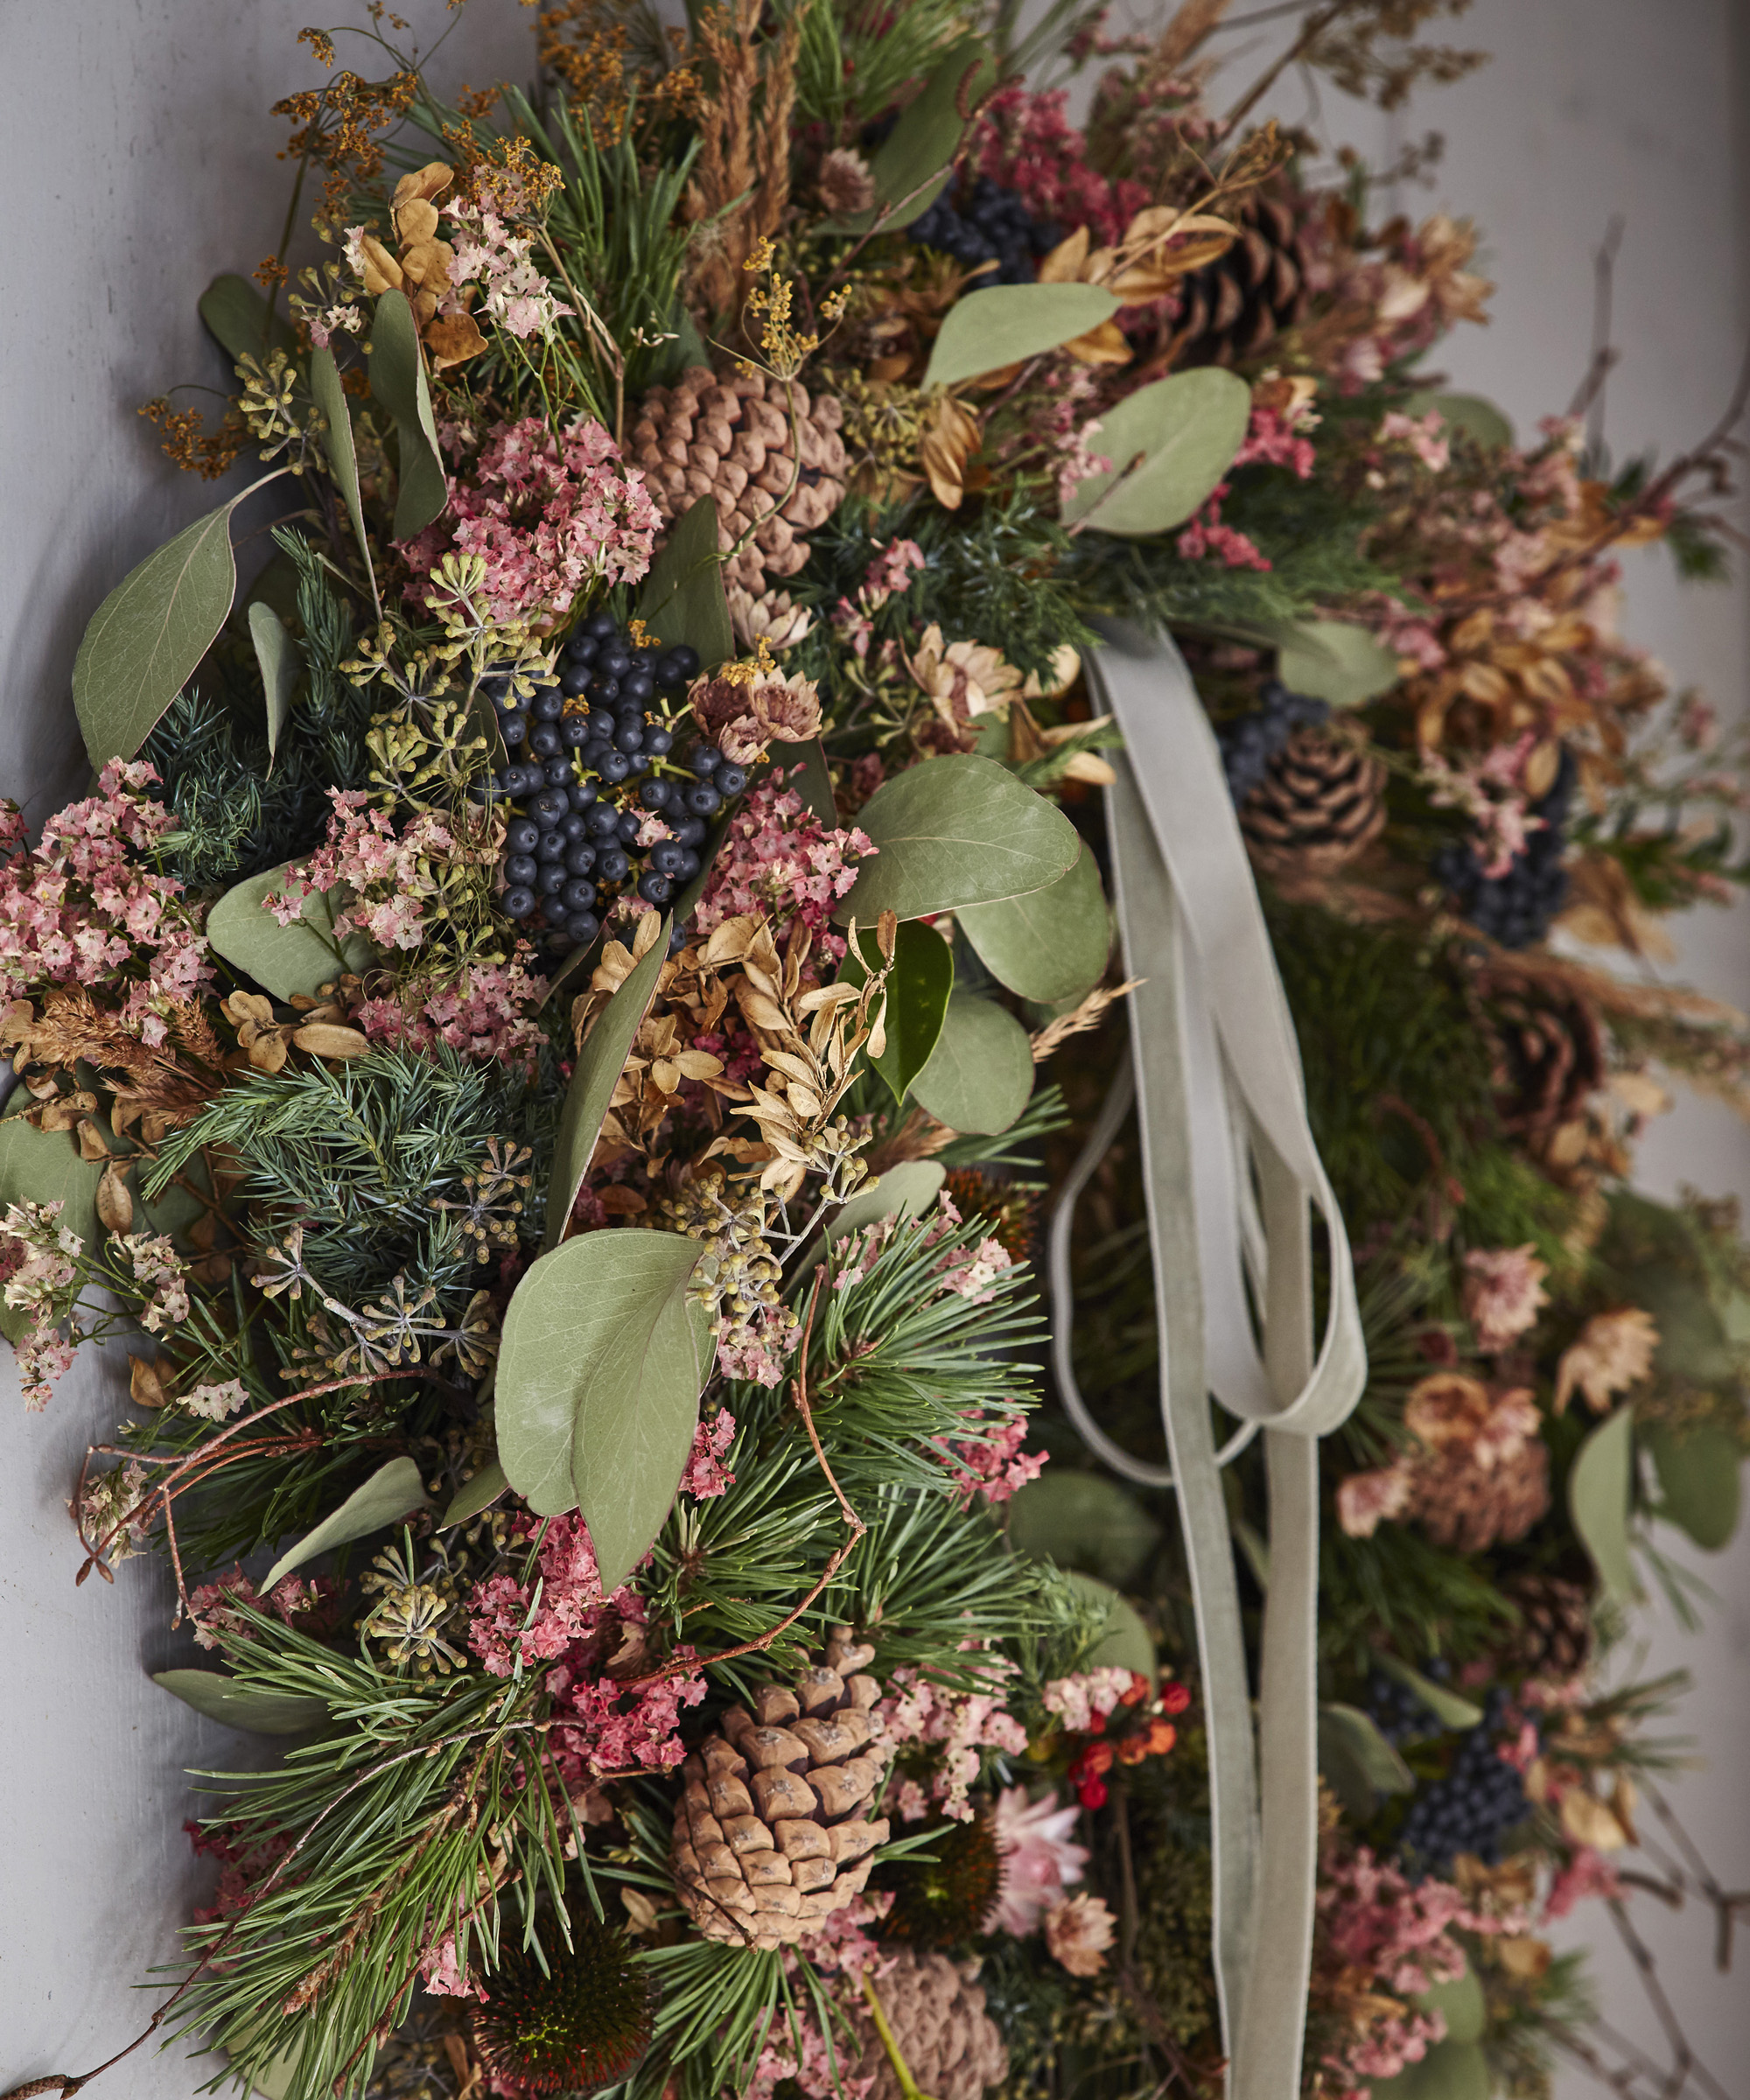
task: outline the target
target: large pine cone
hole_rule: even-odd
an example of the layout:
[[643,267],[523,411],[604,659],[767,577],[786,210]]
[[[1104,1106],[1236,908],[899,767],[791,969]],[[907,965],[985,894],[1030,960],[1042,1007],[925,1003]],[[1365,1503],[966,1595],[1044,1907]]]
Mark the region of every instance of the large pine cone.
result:
[[1293,213],[1281,199],[1255,194],[1236,213],[1242,235],[1221,256],[1184,278],[1175,336],[1177,366],[1232,365],[1254,360],[1282,332],[1298,321],[1306,303],[1306,263]]
[[675,1817],[673,1858],[679,1898],[705,1937],[768,1950],[804,1937],[863,1890],[874,1850],[889,1837],[889,1822],[865,1813],[880,1792],[890,1748],[880,1740],[883,1725],[874,1709],[880,1684],[863,1671],[874,1649],[851,1642],[849,1628],[838,1628],[829,1641],[825,1663],[803,1670],[794,1688],[768,1684],[755,1696],[755,1713],[734,1706],[682,1767],[683,1793]]
[[[941,1953],[917,1954],[907,1949],[899,1952],[892,1966],[874,1975],[874,1986],[895,2044],[918,2090],[935,2100],[979,2100],[987,2087],[1002,2083],[1008,2076],[1008,2056],[1000,2032],[986,2012],[984,1990],[973,1979],[976,1965],[960,1967]],[[859,1994],[847,2007],[862,2048],[856,2076],[876,2075],[866,2100],[902,2100],[900,2082],[875,2027],[865,1999]]]
[[1241,806],[1240,822],[1253,859],[1264,872],[1276,878],[1327,875],[1356,856],[1377,836],[1384,822],[1385,769],[1379,760],[1348,739],[1308,724],[1295,730],[1269,763],[1263,780]]
[[809,550],[801,534],[824,524],[844,499],[848,461],[838,434],[843,413],[835,396],[809,394],[798,383],[770,382],[760,372],[719,378],[709,368],[690,367],[674,388],[654,387],[644,397],[631,437],[632,462],[643,470],[650,494],[667,524],[672,525],[703,495],[716,499],[721,550],[726,552],[754,525],[753,538],[724,568],[725,586],[740,585],[757,598],[766,591],[767,576],[788,577],[805,565]]
[[1548,1449],[1541,1438],[1534,1437],[1485,1470],[1465,1450],[1424,1457],[1416,1468],[1408,1516],[1417,1518],[1437,1544],[1461,1553],[1475,1553],[1522,1538],[1550,1508]]
[[1528,1573],[1511,1579],[1505,1586],[1506,1593],[1521,1613],[1521,1620],[1501,1659],[1508,1670],[1554,1683],[1564,1683],[1585,1670],[1592,1655],[1593,1633],[1589,1595],[1581,1585],[1558,1578]]
[[1587,1004],[1567,988],[1522,975],[1485,971],[1479,984],[1495,1040],[1494,1092],[1503,1130],[1541,1154],[1559,1128],[1583,1119],[1589,1097],[1605,1082],[1603,1043],[1597,1018]]

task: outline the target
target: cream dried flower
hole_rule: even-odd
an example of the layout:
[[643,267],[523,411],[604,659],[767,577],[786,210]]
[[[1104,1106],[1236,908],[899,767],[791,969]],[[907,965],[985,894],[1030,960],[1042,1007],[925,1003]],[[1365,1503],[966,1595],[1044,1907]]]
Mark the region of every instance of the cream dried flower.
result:
[[939,718],[947,726],[957,730],[974,716],[989,711],[1003,713],[1023,684],[1023,674],[1004,658],[1000,650],[976,641],[945,642],[941,626],[934,623],[925,631],[914,654],[904,660],[918,688],[928,696]]
[[1642,1308],[1630,1307],[1593,1316],[1559,1361],[1554,1407],[1561,1414],[1577,1388],[1595,1411],[1606,1412],[1614,1397],[1647,1378],[1661,1337],[1652,1315]]
[[1547,1264],[1536,1257],[1530,1242],[1514,1249],[1471,1250],[1465,1257],[1464,1306],[1479,1348],[1492,1354],[1506,1348],[1532,1326],[1548,1298],[1543,1284],[1549,1272]]
[[1047,1946],[1054,1959],[1072,1975],[1085,1978],[1097,1974],[1104,1965],[1106,1950],[1112,1945],[1116,1936],[1116,1921],[1107,1905],[1098,1897],[1082,1893],[1054,1907],[1046,1914],[1045,1930]]

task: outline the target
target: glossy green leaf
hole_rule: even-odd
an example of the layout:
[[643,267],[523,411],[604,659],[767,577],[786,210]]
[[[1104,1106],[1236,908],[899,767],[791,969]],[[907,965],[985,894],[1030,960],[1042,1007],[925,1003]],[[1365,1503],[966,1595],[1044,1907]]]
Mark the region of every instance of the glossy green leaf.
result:
[[1002,984],[1022,997],[1046,1005],[1080,999],[1102,976],[1110,950],[1111,919],[1094,856],[1084,843],[1075,863],[1057,882],[1024,895],[983,905],[961,907],[956,920],[986,968]]
[[237,884],[214,906],[207,920],[206,938],[216,953],[276,998],[285,1002],[298,995],[314,996],[323,984],[335,982],[345,971],[360,972],[370,966],[375,952],[368,938],[355,929],[340,944],[333,934],[334,894],[312,891],[304,897],[301,919],[283,927],[264,906],[262,898],[284,887],[290,863]]
[[919,1216],[936,1200],[945,1180],[946,1169],[935,1160],[904,1161],[882,1172],[872,1185],[865,1183],[839,1210],[825,1231],[827,1242],[836,1241],[883,1218],[896,1214],[903,1219]]
[[1074,282],[992,286],[967,293],[948,310],[936,339],[922,382],[925,387],[948,386],[1044,354],[1094,330],[1120,310],[1120,299],[1100,287]]
[[578,1507],[589,1527],[606,1590],[612,1590],[635,1565],[666,1517],[691,1446],[700,1390],[710,1367],[711,1325],[701,1308],[688,1304],[686,1284],[703,1251],[697,1242],[668,1232],[613,1228],[585,1234],[539,1257],[514,1292],[506,1319],[496,1378],[495,1419],[499,1457],[508,1480],[538,1515],[553,1515]]
[[959,992],[950,998],[939,1040],[927,1065],[914,1082],[911,1094],[929,1114],[957,1132],[997,1135],[1018,1120],[1032,1095],[1035,1069],[1026,1031],[1004,1007],[987,998]]
[[1514,426],[1505,413],[1486,397],[1469,394],[1423,391],[1411,395],[1404,405],[1404,412],[1419,419],[1432,410],[1438,412],[1449,425],[1465,430],[1484,447],[1493,450],[1514,443]]
[[1029,893],[1058,880],[1073,867],[1082,848],[1079,836],[1061,811],[994,760],[967,755],[930,760],[903,771],[879,788],[860,812],[858,822],[878,851],[861,864],[852,890],[835,906],[834,918],[871,926],[885,910],[904,920]]
[[1089,1574],[1116,1587],[1129,1584],[1139,1572],[1160,1538],[1160,1526],[1130,1492],[1105,1474],[1061,1470],[1053,1465],[1043,1475],[1019,1488],[1007,1504],[1009,1542],[1017,1551]]
[[1147,1677],[1152,1684],[1156,1681],[1158,1668],[1152,1639],[1136,1609],[1115,1588],[1084,1573],[1069,1571],[1067,1579],[1086,1601],[1107,1607],[1104,1629],[1081,1666],[1085,1669],[1105,1667],[1127,1669]]
[[214,279],[197,303],[200,318],[234,365],[246,354],[262,361],[276,348],[295,360],[300,352],[296,334],[285,318],[276,310],[270,321],[270,308],[265,296],[250,280],[234,273],[224,273]]
[[831,221],[817,231],[864,234],[879,220],[883,232],[900,230],[921,214],[945,186],[965,133],[967,120],[962,111],[972,106],[968,95],[978,91],[990,60],[981,39],[968,38],[951,46],[932,70],[921,92],[909,103],[889,136],[869,164],[878,206]]
[[717,508],[710,497],[701,497],[676,525],[646,578],[638,601],[637,616],[666,648],[685,643],[697,651],[705,672],[712,671],[735,654],[735,642],[724,586]]
[[1363,628],[1351,622],[1314,619],[1282,628],[1278,651],[1278,674],[1283,683],[1293,691],[1324,699],[1334,706],[1352,707],[1387,691],[1400,681],[1396,655]]
[[786,787],[798,794],[805,805],[826,829],[836,829],[840,822],[833,793],[830,772],[819,737],[798,744],[777,743],[769,747],[768,756],[774,769],[784,772]]
[[1495,2090],[1485,2051],[1480,2042],[1447,2040],[1431,2045],[1424,2056],[1392,2078],[1371,2078],[1368,2083],[1374,2100],[1488,2100]]
[[590,1165],[615,1085],[624,1068],[634,1040],[653,1002],[667,951],[670,921],[664,918],[657,938],[598,1015],[578,1055],[563,1110],[548,1193],[543,1251],[557,1246]]
[[230,612],[236,577],[228,525],[237,497],[187,527],[144,561],[106,598],[85,631],[73,669],[74,706],[88,755],[95,767],[114,758],[132,759],[199,665]]
[[451,1502],[438,1525],[438,1530],[446,1530],[467,1522],[482,1512],[508,1489],[509,1483],[500,1463],[495,1459],[484,1465],[458,1492]]
[[447,486],[417,329],[409,302],[402,291],[391,289],[378,298],[373,326],[368,368],[372,395],[396,421],[400,468],[392,536],[400,542],[413,537],[441,514],[447,500]]
[[320,347],[311,354],[310,384],[312,398],[326,422],[323,443],[332,477],[346,507],[368,575],[373,574],[368,539],[364,518],[351,415],[337,365],[331,351]]
[[1379,1796],[1413,1791],[1416,1779],[1398,1751],[1383,1737],[1368,1714],[1347,1704],[1333,1703],[1320,1705],[1318,1721],[1319,1770],[1346,1810],[1357,1822],[1366,1823],[1376,1811]]
[[325,1725],[330,1716],[326,1703],[318,1698],[273,1692],[242,1684],[215,1670],[189,1668],[152,1673],[154,1682],[202,1714],[234,1728],[274,1736],[303,1733]]
[[262,680],[270,766],[290,709],[292,696],[304,668],[300,649],[278,616],[264,601],[257,600],[248,606],[248,629]]
[[418,1466],[411,1457],[402,1455],[387,1462],[316,1527],[278,1558],[258,1586],[262,1594],[272,1589],[283,1578],[322,1553],[366,1536],[402,1519],[428,1503]]
[[1638,1601],[1641,1592],[1629,1555],[1629,1513],[1633,1455],[1633,1419],[1630,1409],[1620,1406],[1590,1432],[1575,1459],[1569,1475],[1568,1497],[1571,1517],[1608,1593],[1624,1606]]
[[[907,920],[898,928],[893,962],[886,982],[884,1052],[869,1061],[883,1079],[896,1105],[903,1102],[916,1076],[928,1060],[940,1038],[954,981],[953,950],[941,934],[917,920]],[[873,932],[859,929],[857,948],[849,948],[840,975],[844,981],[861,986],[865,977],[864,963],[876,954]]]
[[[101,1236],[95,1211],[96,1189],[103,1170],[102,1163],[83,1160],[72,1132],[46,1132],[37,1130],[18,1116],[0,1122],[0,1217],[11,1204],[31,1201],[41,1204],[61,1202],[60,1224],[79,1235],[88,1246]],[[0,1298],[0,1333],[16,1346],[32,1321],[27,1310],[9,1306]]]
[[1740,1504],[1740,1449],[1735,1438],[1713,1424],[1704,1423],[1680,1436],[1657,1423],[1641,1432],[1653,1460],[1661,1494],[1660,1516],[1682,1529],[1702,1549],[1717,1552],[1730,1542],[1736,1530]]
[[1462,1730],[1477,1726],[1484,1718],[1483,1710],[1474,1702],[1432,1680],[1397,1657],[1383,1652],[1376,1652],[1373,1659],[1379,1669],[1413,1692],[1435,1718],[1447,1729]]
[[1062,514],[1067,524],[1082,524],[1120,536],[1148,536],[1182,524],[1198,509],[1226,472],[1246,433],[1250,412],[1250,391],[1236,375],[1215,367],[1207,367],[1177,374],[1140,388],[1103,414],[1096,443],[1112,469],[1080,483]]

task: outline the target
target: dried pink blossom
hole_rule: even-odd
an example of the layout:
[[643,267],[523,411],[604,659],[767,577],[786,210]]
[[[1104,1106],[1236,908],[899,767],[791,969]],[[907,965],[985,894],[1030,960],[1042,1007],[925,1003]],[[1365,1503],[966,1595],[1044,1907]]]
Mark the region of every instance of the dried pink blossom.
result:
[[1346,1536],[1356,1538],[1371,1538],[1381,1522],[1400,1517],[1410,1505],[1413,1487],[1412,1469],[1401,1460],[1392,1466],[1349,1475],[1339,1484],[1335,1499],[1340,1526]]
[[735,1476],[721,1465],[734,1438],[736,1421],[726,1408],[719,1408],[708,1422],[701,1421],[695,1429],[692,1449],[682,1476],[679,1491],[701,1501],[723,1495],[734,1483]]
[[1130,177],[1109,178],[1088,164],[1085,138],[1067,118],[1068,89],[1033,91],[1018,83],[1001,88],[983,104],[973,136],[972,167],[1003,186],[1018,191],[1032,219],[1059,224],[1067,234],[1085,223],[1097,244],[1116,244],[1136,213],[1155,200],[1146,184]]
[[1007,1502],[1018,1490],[1040,1476],[1048,1454],[1022,1452],[1028,1428],[1026,1418],[1016,1416],[990,1424],[979,1410],[968,1410],[970,1420],[979,1434],[966,1439],[956,1439],[945,1452],[958,1474],[955,1490],[966,1503],[979,1493],[993,1506]]
[[1621,1891],[1617,1872],[1600,1852],[1591,1846],[1579,1846],[1555,1877],[1544,1906],[1543,1917],[1545,1922],[1558,1920],[1569,1914],[1580,1900],[1599,1896],[1607,1900],[1620,1897]]
[[1044,1709],[1060,1717],[1066,1730],[1072,1733],[1097,1732],[1132,1686],[1135,1673],[1117,1666],[1098,1666],[1092,1670],[1047,1682],[1040,1697]]
[[438,1041],[481,1063],[520,1065],[532,1074],[543,1036],[537,1018],[550,981],[528,968],[529,951],[522,948],[508,963],[472,963],[459,978],[432,987],[414,980],[402,986],[398,997],[367,999],[355,1012],[359,1026],[374,1042],[403,1042],[425,1050]]
[[1614,1397],[1645,1379],[1650,1373],[1660,1337],[1655,1318],[1643,1308],[1628,1307],[1593,1316],[1559,1360],[1554,1404],[1557,1413],[1564,1412],[1574,1391],[1578,1389],[1595,1412],[1606,1412]]
[[1019,1936],[1036,1930],[1046,1911],[1069,1886],[1081,1880],[1089,1855],[1088,1850],[1071,1839],[1081,1812],[1076,1805],[1060,1806],[1055,1788],[1030,1802],[1024,1787],[1003,1788],[995,1800],[993,1831],[1004,1867],[1001,1892],[990,1924],[995,1928]]
[[1473,1250],[1465,1256],[1464,1306],[1479,1348],[1494,1354],[1508,1348],[1534,1325],[1539,1312],[1548,1300],[1544,1284],[1549,1266],[1535,1255],[1531,1242],[1509,1250]]
[[778,933],[797,918],[815,933],[818,948],[835,961],[844,955],[844,942],[830,929],[831,907],[853,886],[857,862],[876,852],[872,842],[858,828],[828,830],[806,807],[794,788],[784,788],[782,770],[774,768],[771,776],[749,792],[732,818],[693,924],[701,936],[724,920],[741,914],[771,917]]
[[439,312],[457,316],[472,311],[461,288],[472,284],[480,287],[479,304],[472,308],[477,318],[483,312],[520,340],[549,336],[557,318],[573,316],[576,310],[558,300],[547,280],[531,262],[532,237],[513,234],[495,212],[463,200],[448,205],[444,213],[461,230],[448,266],[449,289],[440,304]]
[[[890,1673],[887,1695],[878,1708],[888,1740],[901,1748],[909,1743],[927,1746],[934,1752],[927,1796],[941,1814],[958,1821],[971,1821],[974,1812],[969,1795],[981,1774],[981,1750],[992,1749],[1018,1756],[1026,1748],[1026,1732],[1001,1703],[1000,1686],[1014,1667],[998,1656],[986,1656],[982,1672],[990,1689],[976,1690],[940,1686],[908,1665]],[[901,1814],[923,1813],[925,1796],[919,1788],[909,1810],[902,1800]]]
[[1116,1938],[1116,1920],[1102,1899],[1083,1893],[1069,1898],[1052,1908],[1046,1915],[1045,1932],[1047,1949],[1060,1965],[1071,1974],[1084,1978],[1096,1974],[1104,1967],[1106,1952]]
[[432,1996],[470,1998],[486,2003],[487,1994],[479,1982],[477,1968],[465,1980],[460,1970],[455,1932],[447,1933],[422,1956],[417,1967],[424,1990]]

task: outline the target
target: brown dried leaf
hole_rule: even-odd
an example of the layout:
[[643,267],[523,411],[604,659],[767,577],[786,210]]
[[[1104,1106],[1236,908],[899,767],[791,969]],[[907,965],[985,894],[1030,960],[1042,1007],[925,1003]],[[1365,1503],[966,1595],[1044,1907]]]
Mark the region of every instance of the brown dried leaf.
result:
[[398,181],[392,200],[392,207],[397,210],[414,200],[435,201],[444,194],[453,179],[453,168],[440,161],[433,161],[402,176]]
[[434,373],[440,374],[477,356],[486,348],[486,341],[472,316],[466,313],[436,316],[426,326],[424,338]]
[[1084,224],[1064,239],[1041,260],[1038,267],[1037,278],[1041,283],[1080,282],[1089,253],[1091,238],[1088,228]]
[[333,1060],[349,1060],[367,1055],[371,1048],[368,1040],[362,1032],[354,1028],[324,1023],[310,1023],[298,1029],[291,1039],[297,1047],[318,1056]]
[[598,1192],[598,1199],[603,1208],[612,1215],[634,1215],[645,1212],[648,1207],[647,1200],[638,1191],[623,1184],[610,1184]]
[[362,256],[365,289],[373,297],[402,287],[402,271],[396,259],[374,234],[365,234],[359,246]]
[[110,1151],[101,1125],[94,1118],[87,1116],[79,1123],[77,1132],[77,1140],[81,1158],[88,1163],[108,1159]]
[[130,1354],[130,1390],[131,1400],[135,1404],[152,1410],[162,1409],[171,1396],[166,1391],[155,1364],[150,1359]]
[[1079,362],[1091,366],[1117,366],[1130,363],[1133,355],[1131,347],[1116,321],[1109,319],[1093,330],[1063,346],[1064,350]]
[[38,1125],[45,1131],[60,1133],[74,1130],[83,1117],[94,1111],[98,1104],[95,1095],[88,1091],[80,1090],[69,1096],[51,1099],[40,1113]]
[[124,1235],[132,1229],[134,1217],[133,1200],[125,1179],[125,1171],[117,1161],[112,1159],[101,1177],[96,1192],[94,1208],[100,1222],[109,1231]]

